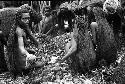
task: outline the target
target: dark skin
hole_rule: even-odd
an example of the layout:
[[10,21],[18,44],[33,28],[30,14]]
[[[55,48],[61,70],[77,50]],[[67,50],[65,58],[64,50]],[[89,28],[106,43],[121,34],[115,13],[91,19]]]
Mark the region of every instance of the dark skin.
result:
[[39,23],[42,19],[42,15],[41,14],[36,12],[35,10],[31,10],[30,14],[31,18],[30,16],[29,27],[31,28],[32,32],[35,32],[33,27],[32,26],[32,22],[34,22],[34,25],[40,24]]
[[23,29],[24,29],[26,34],[29,38],[32,42],[33,41],[36,46],[36,47],[40,47],[40,45],[38,41],[36,39],[31,33],[31,31],[29,27],[23,22],[22,21],[18,21],[18,25]]
[[74,24],[74,28],[72,33],[71,31],[69,36],[71,37],[71,40],[68,44],[67,42],[65,49],[66,47],[66,52],[67,52],[65,56],[61,59],[59,59],[56,61],[56,65],[57,65],[64,62],[66,60],[70,57],[73,56],[71,55],[77,51],[77,42],[75,38],[75,37],[78,33],[78,31],[77,24]]
[[[18,47],[21,55],[26,55],[28,59],[30,59],[31,60],[37,58],[31,54],[30,55],[26,49],[25,50],[24,43],[24,38],[26,34],[25,35],[24,29],[22,29],[18,26],[17,25],[16,32],[18,39]],[[22,16],[21,21],[27,25],[28,25],[30,16],[29,17],[29,13],[22,13]],[[33,40],[35,40],[32,35],[30,35],[30,38]],[[30,34],[32,33],[30,33],[28,29],[29,34]],[[31,38],[31,36],[32,36],[32,37]]]
[[43,24],[42,33],[45,34],[48,32],[51,26],[52,20],[51,12],[49,8],[45,8],[44,10],[44,14],[45,16],[44,20],[42,24]]

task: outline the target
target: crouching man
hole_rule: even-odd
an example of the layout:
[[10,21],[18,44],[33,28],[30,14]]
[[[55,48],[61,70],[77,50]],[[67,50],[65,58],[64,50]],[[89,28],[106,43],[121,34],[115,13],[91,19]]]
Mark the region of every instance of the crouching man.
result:
[[[16,72],[14,72],[14,75],[19,75],[23,73],[21,72],[27,69],[31,68],[31,66],[34,67],[40,67],[42,64],[40,62],[38,63],[34,61],[36,58],[36,56],[32,54],[28,54],[30,53],[26,50],[25,45],[27,43],[25,43],[27,39],[26,36],[26,35],[32,40],[30,41],[34,41],[34,43],[38,46],[36,47],[40,47],[40,45],[36,40],[31,34],[30,31],[29,27],[28,23],[29,25],[29,20],[30,16],[28,11],[26,10],[22,10],[24,11],[20,11],[17,15],[17,24],[16,24],[17,26],[15,36],[16,41],[15,44],[14,44],[17,50],[15,51],[18,53],[15,58],[16,58],[15,62],[15,66]],[[33,63],[33,65],[29,65],[28,62],[29,61]]]

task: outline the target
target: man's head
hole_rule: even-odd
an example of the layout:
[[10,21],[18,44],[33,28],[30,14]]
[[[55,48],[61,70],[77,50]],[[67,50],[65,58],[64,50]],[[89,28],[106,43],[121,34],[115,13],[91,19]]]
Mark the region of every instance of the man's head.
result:
[[57,18],[58,16],[58,21],[59,29],[66,31],[64,32],[68,32],[72,31],[72,26],[73,28],[72,24],[73,26],[73,20],[75,17],[75,15],[71,10],[65,9],[63,10],[62,10],[59,12]]
[[49,17],[47,16],[49,16],[51,12],[51,8],[48,6],[44,8],[44,12],[45,16]]
[[19,12],[18,10],[17,17],[17,21],[21,21],[26,24],[29,24],[30,16],[30,14],[28,10],[20,10]]
[[30,14],[28,13],[22,13],[21,21],[27,24],[29,24],[30,16]]

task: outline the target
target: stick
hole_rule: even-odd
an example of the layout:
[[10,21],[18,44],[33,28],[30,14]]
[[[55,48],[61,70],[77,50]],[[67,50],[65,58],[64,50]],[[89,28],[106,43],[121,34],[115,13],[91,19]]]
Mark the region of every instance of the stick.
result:
[[33,2],[31,0],[31,6],[33,9]]
[[44,1],[45,6],[47,6],[46,1]]
[[49,7],[51,5],[51,1],[49,1]]
[[40,1],[38,1],[40,10],[39,13],[41,10],[41,6]]

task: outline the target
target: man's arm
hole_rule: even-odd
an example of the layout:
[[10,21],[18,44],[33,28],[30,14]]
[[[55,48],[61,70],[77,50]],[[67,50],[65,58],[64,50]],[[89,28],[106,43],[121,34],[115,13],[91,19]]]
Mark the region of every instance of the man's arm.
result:
[[19,48],[21,52],[21,54],[26,55],[30,54],[25,50],[23,40],[22,30],[18,27],[16,31],[17,37],[18,35],[18,40]]
[[31,33],[31,29],[30,31],[29,27],[27,27],[27,26],[24,22],[20,21],[18,21],[20,27],[25,30],[26,34],[35,44],[35,45],[39,46],[37,45],[39,44],[35,38]]
[[31,40],[33,41],[36,46],[40,45],[39,44],[39,43],[36,39],[31,33],[31,31],[28,27],[26,30],[26,33]]
[[74,37],[72,36],[74,35],[71,35],[71,39],[72,39],[70,43],[71,43],[71,46],[66,55],[62,58],[61,62],[63,62],[74,53],[77,49],[77,43]]
[[[71,39],[70,44],[71,46],[66,55],[62,58],[61,62],[63,62],[75,52],[77,51],[77,37],[79,28],[78,30],[77,25],[78,24],[74,24],[74,28],[72,33],[71,34]],[[76,22],[75,21],[75,23],[76,23]]]

